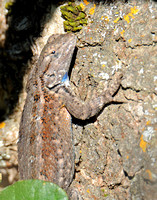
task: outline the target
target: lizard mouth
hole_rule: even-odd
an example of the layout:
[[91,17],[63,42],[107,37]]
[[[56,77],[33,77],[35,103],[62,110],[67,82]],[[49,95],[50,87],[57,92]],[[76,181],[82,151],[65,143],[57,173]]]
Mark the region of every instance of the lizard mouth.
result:
[[58,86],[62,85],[59,83],[57,84],[52,86],[52,87],[48,86],[47,85],[48,89],[52,90]]

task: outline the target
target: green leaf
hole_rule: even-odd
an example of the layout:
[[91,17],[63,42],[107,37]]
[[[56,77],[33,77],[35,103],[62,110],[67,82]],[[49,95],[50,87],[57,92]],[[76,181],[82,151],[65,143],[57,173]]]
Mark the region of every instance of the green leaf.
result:
[[0,191],[0,200],[68,200],[68,198],[64,190],[63,191],[60,187],[53,183],[40,180],[26,180],[22,181],[19,181],[14,184],[7,187],[4,190]]

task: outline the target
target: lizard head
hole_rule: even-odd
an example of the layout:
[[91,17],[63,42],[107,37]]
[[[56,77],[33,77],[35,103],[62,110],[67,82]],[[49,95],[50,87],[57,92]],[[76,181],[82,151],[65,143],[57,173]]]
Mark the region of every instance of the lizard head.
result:
[[42,80],[44,84],[47,88],[52,89],[59,85],[66,84],[68,83],[68,73],[70,66],[72,58],[76,43],[76,37],[73,33],[69,33],[67,34],[57,34],[53,35],[49,38],[47,43],[43,49],[40,56],[38,63],[38,68],[39,76]]

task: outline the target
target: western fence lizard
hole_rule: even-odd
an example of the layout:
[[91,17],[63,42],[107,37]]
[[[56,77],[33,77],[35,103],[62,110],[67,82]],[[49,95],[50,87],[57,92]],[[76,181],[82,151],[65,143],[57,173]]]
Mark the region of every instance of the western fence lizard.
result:
[[71,33],[67,34],[60,34],[52,35],[42,51],[36,66],[34,66],[29,78],[27,92],[28,92],[22,116],[20,127],[18,147],[18,154],[20,179],[39,179],[54,182],[67,191],[68,191],[74,175],[74,150],[72,138],[71,115],[82,120],[88,119],[98,113],[103,108],[105,104],[110,102],[113,100],[113,96],[119,87],[122,75],[119,73],[115,74],[106,91],[101,95],[96,95],[87,102],[83,102],[73,95],[69,84],[68,75],[69,70],[73,54],[76,44],[76,36]]

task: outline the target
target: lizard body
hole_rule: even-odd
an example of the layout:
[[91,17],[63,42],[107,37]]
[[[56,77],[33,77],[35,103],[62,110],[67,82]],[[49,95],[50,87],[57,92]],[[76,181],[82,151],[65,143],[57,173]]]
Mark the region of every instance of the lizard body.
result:
[[89,102],[83,102],[74,96],[68,83],[68,73],[76,42],[76,36],[70,33],[71,34],[60,34],[52,35],[42,51],[36,66],[34,66],[29,79],[27,92],[27,96],[22,116],[20,127],[18,147],[18,154],[20,179],[39,179],[54,182],[67,191],[72,181],[74,173],[74,151],[72,138],[71,115],[77,118],[84,120],[96,115],[103,107],[107,103],[111,102],[114,98],[112,97],[119,87],[122,75],[120,74],[116,74],[113,79],[107,90],[100,96],[95,95]]

